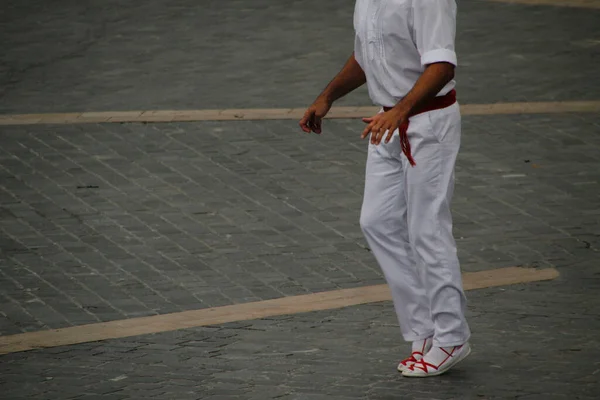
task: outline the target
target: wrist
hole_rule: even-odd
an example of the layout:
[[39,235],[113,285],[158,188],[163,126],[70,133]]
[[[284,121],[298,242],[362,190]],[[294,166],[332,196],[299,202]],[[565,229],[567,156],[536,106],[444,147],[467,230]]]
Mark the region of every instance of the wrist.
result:
[[331,93],[325,92],[320,95],[319,95],[315,101],[316,102],[321,102],[330,105],[334,102],[334,98]]
[[402,101],[401,101],[392,108],[395,114],[402,118],[406,118],[410,113],[412,109],[412,107],[408,104]]

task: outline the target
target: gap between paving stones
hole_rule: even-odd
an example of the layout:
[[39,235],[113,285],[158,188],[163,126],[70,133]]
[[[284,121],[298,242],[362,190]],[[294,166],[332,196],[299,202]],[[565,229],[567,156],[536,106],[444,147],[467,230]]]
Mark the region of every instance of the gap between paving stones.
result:
[[[0,355],[37,349],[62,346],[177,330],[205,326],[284,315],[339,308],[369,303],[392,300],[387,284],[286,297],[277,299],[226,306],[214,308],[189,311],[85,325],[53,330],[41,331],[0,337]],[[516,267],[510,267],[463,274],[463,281],[465,290],[479,289],[555,279],[560,275],[555,268],[539,269]]]
[[483,0],[486,1],[490,1],[504,3],[514,4],[529,5],[552,6],[564,7],[585,8],[600,9],[600,0]]
[[[215,110],[173,110],[100,112],[38,114],[14,114],[0,115],[0,125],[59,124],[105,123],[144,122],[181,122],[206,121],[259,120],[300,120],[306,108],[294,108],[292,109],[237,109]],[[494,115],[556,113],[591,113],[600,112],[600,101],[571,101],[567,102],[533,102],[461,105],[461,115]],[[369,106],[362,107],[333,107],[326,118],[333,119],[354,119],[374,115],[380,108]]]

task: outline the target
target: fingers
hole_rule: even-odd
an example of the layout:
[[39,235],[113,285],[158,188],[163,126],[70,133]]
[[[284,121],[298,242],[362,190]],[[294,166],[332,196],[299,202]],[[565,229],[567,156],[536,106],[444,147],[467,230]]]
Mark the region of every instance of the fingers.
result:
[[361,135],[361,139],[365,139],[371,132],[373,128],[376,124],[377,123],[377,119],[376,117],[372,117],[370,118],[363,118],[363,122],[367,124],[367,126],[363,131]]
[[307,133],[310,133],[311,131],[309,124],[310,117],[306,112],[305,114],[301,120],[299,121],[299,125],[302,130]]
[[303,117],[299,122],[299,125],[302,130],[307,133],[313,132],[319,134],[321,133],[322,127],[321,129],[322,123],[322,118],[316,116],[315,110],[309,109],[305,113]]
[[393,135],[393,134],[396,129],[393,129],[393,127],[387,130],[387,135],[385,139],[385,143],[388,143],[391,139]]
[[385,143],[388,143],[391,139],[392,138],[394,133],[399,127],[399,125],[395,123],[391,123],[384,127],[387,131],[387,135],[385,139]]
[[377,116],[370,118],[364,118],[363,121],[368,124],[361,134],[361,138],[364,139],[371,134],[371,144],[379,144],[381,138],[385,132],[385,130],[382,130],[384,124],[382,120],[379,116]]
[[314,119],[315,114],[313,110],[309,109],[308,109],[299,123],[300,127],[304,132],[309,133],[313,131]]
[[398,127],[397,124],[390,122],[384,118],[379,118],[377,116],[372,118],[364,118],[363,121],[368,124],[362,133],[360,138],[365,139],[370,133],[371,137],[371,143],[378,145],[385,137],[385,143],[388,143],[391,139],[395,131]]
[[320,134],[321,132],[322,118],[318,117],[319,116],[314,115],[313,120],[313,132],[317,134]]
[[376,145],[380,144],[381,140],[385,134],[387,130],[383,126],[379,125],[377,125],[373,128],[372,132],[373,132],[371,136],[371,143]]
[[374,133],[374,129],[375,125],[374,123],[370,123],[361,134],[361,139],[363,139],[367,138],[370,134],[373,135]]
[[388,122],[375,126],[373,129],[374,133],[376,130],[377,134],[372,136],[372,143],[379,145],[385,137],[385,143],[389,142],[393,136],[394,132],[399,128],[395,124],[387,123]]

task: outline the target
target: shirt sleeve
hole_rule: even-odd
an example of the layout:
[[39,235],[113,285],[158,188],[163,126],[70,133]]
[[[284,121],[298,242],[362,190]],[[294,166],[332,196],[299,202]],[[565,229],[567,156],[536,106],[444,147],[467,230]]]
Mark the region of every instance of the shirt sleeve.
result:
[[362,45],[360,37],[356,33],[355,38],[354,51],[354,55],[356,60],[359,65],[364,71],[364,65],[363,54]]
[[362,56],[363,52],[361,39],[359,35],[359,24],[361,8],[362,3],[358,1],[355,4],[353,20],[353,25],[355,34],[354,47],[354,55],[357,62],[364,70],[364,61]]
[[423,66],[438,62],[447,62],[457,66],[457,57],[455,51],[456,17],[456,4],[455,0],[415,0],[413,4],[413,26],[415,42],[418,51],[421,57],[421,63]]

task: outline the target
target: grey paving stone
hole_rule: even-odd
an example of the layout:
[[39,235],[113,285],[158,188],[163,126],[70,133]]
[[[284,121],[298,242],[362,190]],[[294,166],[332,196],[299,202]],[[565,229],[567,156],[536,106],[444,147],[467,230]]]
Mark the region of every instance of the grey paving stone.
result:
[[[2,285],[4,293],[28,312],[29,323],[15,307],[8,309],[5,330],[66,326],[96,319],[106,320],[208,307],[381,283],[383,278],[364,241],[358,223],[364,173],[365,145],[356,138],[359,121],[328,121],[323,137],[296,135],[291,122],[194,123],[190,124],[61,126],[63,141],[47,135],[48,126],[5,127],[0,130],[3,142],[1,166],[13,179],[1,187],[20,203],[6,204],[14,217],[2,219],[4,276],[17,283]],[[476,116],[464,118],[463,150],[459,158],[454,206],[456,235],[464,271],[473,271],[516,265],[538,266],[567,265],[597,255],[600,237],[597,216],[600,142],[597,138],[599,119],[593,115]],[[43,169],[35,170],[46,184],[38,187],[30,176],[22,173],[42,161]],[[188,150],[194,157],[176,158],[167,148]],[[78,182],[98,182],[102,189],[77,189]],[[59,159],[81,167],[76,170],[62,171]],[[107,158],[125,160],[118,169],[110,165]],[[46,148],[53,149],[53,159],[46,162]],[[97,143],[104,158],[95,158]],[[576,139],[570,148],[558,145]],[[537,145],[549,142],[558,143],[552,147]],[[343,162],[344,170],[330,168]],[[52,209],[65,211],[60,213],[47,213]],[[238,171],[255,171],[250,176]],[[11,162],[18,153],[19,163]],[[237,138],[230,143],[229,133]]]
[[[6,126],[0,129],[0,332],[4,335],[375,284],[384,282],[358,227],[366,145],[358,140],[360,121],[327,121],[322,137],[299,135],[294,121],[207,122],[203,123]],[[464,272],[516,265],[560,268],[562,278],[553,282],[469,292],[474,354],[464,365],[432,384],[399,379],[394,365],[404,353],[390,304],[377,304],[45,350],[2,356],[1,391],[6,399],[102,398],[211,399],[378,399],[598,398],[598,272],[595,264],[600,248],[599,201],[600,119],[594,115],[465,116],[454,203],[455,231]],[[230,1],[155,1],[143,3],[103,2],[6,2],[1,19],[0,113],[165,108],[293,107],[306,105],[338,69],[350,51],[352,2]],[[476,102],[596,99],[599,80],[594,79],[598,10],[514,5],[467,0],[460,5],[458,42],[460,100],[464,103]],[[369,104],[363,89],[341,104]]]
[[[341,399],[469,399],[562,398],[595,399],[600,389],[597,373],[599,319],[597,305],[600,287],[595,260],[560,269],[561,277],[555,281],[480,290],[469,293],[469,318],[473,331],[471,356],[449,373],[435,380],[412,380],[400,377],[395,370],[396,361],[409,350],[402,340],[389,302],[209,327],[14,354],[3,356],[4,380],[0,383],[14,399],[22,399],[45,390],[45,398],[58,397],[67,382],[71,393],[109,398],[123,394],[125,398],[193,398],[288,399],[330,398]],[[80,379],[71,379],[71,370],[86,371]]]
[[[116,0],[75,4],[65,0],[53,3],[53,8],[41,1],[23,3],[15,0],[6,0],[1,18],[3,49],[0,74],[0,112],[50,112],[154,109],[300,107],[313,99],[339,69],[352,51],[353,41],[352,23],[353,1],[331,0],[325,3],[316,0],[271,2],[266,0],[204,1],[200,9],[192,0],[123,3]],[[596,99],[599,89],[597,80],[589,79],[595,75],[599,11],[594,9],[516,5],[468,0],[459,4],[457,41],[461,100],[467,102],[562,100]],[[347,99],[344,104],[366,105],[368,100],[364,88]],[[155,144],[144,145],[150,152],[162,148]],[[103,157],[105,146],[96,148],[95,153]]]

